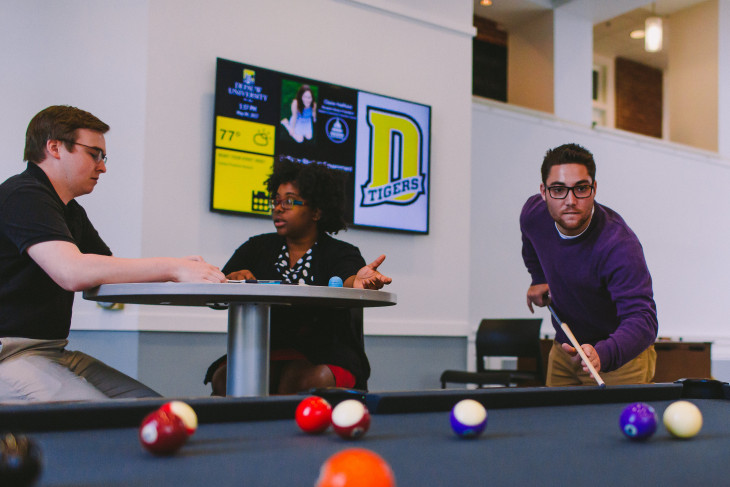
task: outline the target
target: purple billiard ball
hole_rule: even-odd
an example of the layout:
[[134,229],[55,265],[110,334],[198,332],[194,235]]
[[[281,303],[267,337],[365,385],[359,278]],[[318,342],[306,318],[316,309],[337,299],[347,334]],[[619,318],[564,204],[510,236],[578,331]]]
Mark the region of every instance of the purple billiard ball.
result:
[[474,438],[482,434],[487,425],[487,412],[483,405],[476,401],[471,399],[466,399],[458,402],[453,408],[450,415],[450,420],[452,429],[456,435],[462,438]]
[[642,441],[647,439],[655,433],[658,420],[657,415],[653,407],[647,404],[638,402],[631,404],[625,408],[620,415],[619,424],[622,431],[626,436],[632,440]]

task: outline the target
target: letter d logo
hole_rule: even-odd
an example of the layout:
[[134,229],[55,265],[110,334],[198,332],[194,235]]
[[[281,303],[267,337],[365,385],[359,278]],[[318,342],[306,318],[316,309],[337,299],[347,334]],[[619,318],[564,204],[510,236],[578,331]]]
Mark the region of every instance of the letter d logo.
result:
[[425,176],[421,169],[423,158],[423,137],[422,130],[418,123],[409,115],[370,106],[367,109],[367,122],[370,131],[369,154],[369,179],[361,186],[362,194],[361,206],[374,206],[384,204],[408,205],[416,201],[421,194],[425,194],[424,182]]

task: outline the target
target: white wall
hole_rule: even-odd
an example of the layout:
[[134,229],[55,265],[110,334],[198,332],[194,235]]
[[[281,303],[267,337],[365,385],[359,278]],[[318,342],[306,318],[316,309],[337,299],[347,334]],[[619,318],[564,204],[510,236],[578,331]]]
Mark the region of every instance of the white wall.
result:
[[590,125],[592,120],[592,106],[589,102],[592,98],[592,81],[591,70],[586,67],[592,66],[593,50],[593,24],[587,20],[591,10],[587,2],[571,2],[555,8],[553,15],[554,32],[553,36],[554,52],[553,75],[555,80],[554,85],[554,108],[553,112],[558,118],[575,122],[586,125]]
[[668,68],[666,72],[666,83],[668,90],[668,106],[670,123],[669,136],[672,141],[714,151],[718,150],[718,48],[718,37],[720,29],[718,18],[718,0],[704,2],[678,12],[669,18],[670,42],[668,49]]
[[730,2],[724,1],[718,3],[718,35],[718,58],[717,62],[718,68],[718,152],[726,157],[730,156],[730,30],[726,26],[730,25]]
[[[170,0],[139,0],[131,2],[76,0],[53,2],[15,0],[2,3],[0,41],[2,51],[4,112],[1,122],[0,140],[8,151],[1,175],[6,177],[22,169],[23,132],[32,115],[49,104],[68,103],[90,110],[113,127],[107,138],[110,168],[93,194],[80,200],[117,256],[187,255],[195,252],[221,267],[239,244],[251,236],[274,229],[266,220],[209,213],[215,57],[225,58],[432,105],[430,234],[426,236],[351,230],[339,236],[360,246],[366,260],[385,252],[388,257],[381,270],[395,279],[390,289],[398,295],[397,307],[366,311],[366,332],[388,334],[464,334],[468,328],[469,222],[468,207],[471,154],[471,69],[472,3],[468,0],[455,2],[311,0],[181,2]],[[225,313],[204,309],[127,306],[123,312],[102,311],[78,298],[73,321],[75,329],[168,329],[224,331],[226,324]]]
[[[119,256],[200,254],[220,266],[247,237],[272,229],[268,221],[214,214],[207,211],[210,179],[214,66],[218,56],[432,105],[431,234],[426,236],[352,230],[340,236],[359,245],[367,259],[387,252],[383,271],[394,277],[398,306],[366,311],[367,334],[464,335],[483,317],[529,317],[523,298],[529,281],[520,257],[518,214],[525,199],[538,190],[540,161],[546,149],[572,140],[592,149],[598,162],[599,201],[618,210],[641,238],[654,280],[662,336],[715,340],[714,358],[730,358],[725,298],[730,268],[726,242],[730,238],[729,161],[710,154],[616,131],[596,130],[555,120],[552,116],[492,103],[471,102],[471,3],[409,0],[364,2],[343,0],[271,1],[212,0],[200,6],[169,0],[128,0],[122,5],[111,0],[67,0],[62,3],[33,0],[6,0],[0,4],[0,92],[3,98],[0,139],[6,155],[0,166],[0,179],[20,171],[25,127],[33,114],[49,104],[68,103],[88,109],[113,126],[107,137],[110,168],[93,194],[80,198],[98,229]],[[226,313],[203,309],[127,306],[123,312],[105,312],[78,298],[73,327],[80,329],[171,329],[224,331]]]
[[[538,192],[541,162],[546,150],[564,143],[576,142],[593,151],[597,164],[597,200],[619,212],[640,238],[653,280],[659,320],[659,335],[687,340],[714,341],[713,359],[730,359],[730,330],[727,325],[729,315],[726,298],[730,261],[727,256],[730,227],[727,210],[730,206],[730,161],[714,154],[610,129],[592,129],[555,120],[550,116],[493,102],[475,101],[473,111],[473,131],[482,135],[471,140],[475,159],[472,169],[472,262],[470,322],[475,326],[479,319],[487,317],[530,317],[524,299],[530,280],[521,259],[521,242],[518,219],[522,205],[529,196]],[[551,332],[548,312],[540,310],[536,314],[545,318],[543,332]]]
[[510,29],[508,43],[508,103],[550,113],[554,112],[554,85],[555,77],[553,68],[554,60],[553,15],[551,10],[521,25]]
[[78,106],[97,115],[113,127],[107,136],[109,162],[107,175],[102,176],[100,190],[79,199],[106,238],[117,252],[127,255],[138,255],[140,248],[140,231],[134,223],[142,215],[140,177],[144,166],[142,156],[145,138],[144,123],[146,95],[147,35],[147,2],[143,0],[127,0],[124,9],[114,8],[111,1],[68,0],[60,3],[37,0],[5,0],[0,5],[0,91],[3,109],[0,119],[0,139],[5,155],[0,167],[0,180],[24,169],[23,151],[26,126],[34,114],[51,104],[65,104]]
[[[145,163],[144,159],[147,55],[147,0],[128,0],[121,9],[115,1],[68,0],[57,2],[38,0],[4,0],[0,5],[0,95],[2,99],[2,116],[0,120],[0,144],[5,155],[0,164],[0,181],[24,169],[23,156],[26,129],[29,121],[38,111],[50,105],[62,104],[77,106],[95,114],[112,127],[106,137],[109,161],[107,174],[102,176],[97,191],[79,199],[97,228],[117,255],[137,258],[141,253],[142,181]],[[104,326],[123,329],[135,328],[137,321],[134,306],[121,314],[106,313]],[[83,308],[96,316],[102,315],[92,303],[81,303]]]

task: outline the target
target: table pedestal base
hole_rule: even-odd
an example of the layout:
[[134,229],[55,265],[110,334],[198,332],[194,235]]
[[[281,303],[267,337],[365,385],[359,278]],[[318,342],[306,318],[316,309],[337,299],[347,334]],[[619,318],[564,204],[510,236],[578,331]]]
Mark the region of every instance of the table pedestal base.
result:
[[269,392],[269,360],[270,306],[265,304],[236,304],[230,303],[228,313],[228,348],[227,371],[227,396],[267,396]]

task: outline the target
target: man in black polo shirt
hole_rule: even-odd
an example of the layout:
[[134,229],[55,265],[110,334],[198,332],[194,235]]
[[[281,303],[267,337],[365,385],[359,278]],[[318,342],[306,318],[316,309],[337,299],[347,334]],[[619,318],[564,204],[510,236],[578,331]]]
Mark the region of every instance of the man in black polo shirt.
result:
[[26,133],[25,159],[28,163],[25,171],[0,184],[0,402],[17,401],[88,400],[112,398],[158,396],[154,391],[86,354],[66,350],[74,292],[107,283],[168,281],[189,282],[222,282],[226,279],[219,270],[199,257],[126,259],[114,257],[89,220],[84,210],[73,198],[92,192],[106,168],[106,148],[104,135],[110,127],[90,113],[70,106],[52,106],[41,111],[31,120]]

